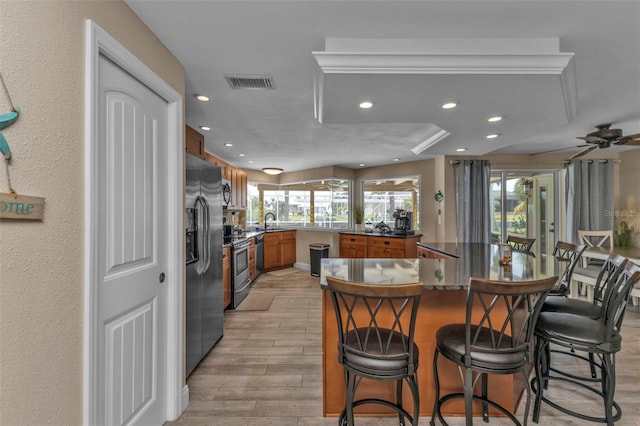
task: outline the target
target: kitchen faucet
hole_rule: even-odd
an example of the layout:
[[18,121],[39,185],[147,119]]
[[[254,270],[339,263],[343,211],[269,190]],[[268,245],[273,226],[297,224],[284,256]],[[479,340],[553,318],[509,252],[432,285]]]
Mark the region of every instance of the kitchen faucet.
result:
[[271,220],[276,220],[275,214],[271,212],[270,212],[266,214],[265,213],[264,220],[264,228],[266,232],[267,230],[267,219],[269,216],[273,219]]

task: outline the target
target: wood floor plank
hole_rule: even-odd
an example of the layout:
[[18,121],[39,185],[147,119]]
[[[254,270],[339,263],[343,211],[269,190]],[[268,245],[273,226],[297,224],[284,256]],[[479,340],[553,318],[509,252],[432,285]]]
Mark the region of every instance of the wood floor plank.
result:
[[[225,329],[223,338],[199,365],[187,381],[190,391],[190,404],[180,418],[166,425],[207,426],[276,426],[337,426],[337,419],[322,417],[322,366],[321,292],[318,278],[310,276],[308,271],[299,271],[280,276],[263,273],[252,287],[252,292],[274,297],[269,311],[225,311]],[[640,405],[637,400],[640,392],[640,308],[629,305],[623,326],[622,350],[616,357],[617,379],[616,401],[622,406],[623,417],[615,426],[640,426]],[[547,392],[555,397],[575,404],[586,411],[597,411],[592,396],[554,383]],[[586,422],[563,414],[543,403],[540,425],[583,426]],[[380,418],[357,418],[357,426],[390,426],[399,424],[396,417]],[[567,358],[563,363],[578,372],[585,368],[574,360]],[[492,418],[489,426],[512,425],[507,419]],[[449,418],[450,426],[464,426],[464,418]],[[429,425],[430,416],[420,418],[419,425]],[[522,405],[518,413],[522,416]]]

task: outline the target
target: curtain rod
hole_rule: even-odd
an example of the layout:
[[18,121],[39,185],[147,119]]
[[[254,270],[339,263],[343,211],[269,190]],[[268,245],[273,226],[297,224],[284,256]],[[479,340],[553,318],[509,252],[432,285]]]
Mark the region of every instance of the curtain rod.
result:
[[[619,164],[623,161],[621,160],[616,160],[610,159],[612,160],[606,159],[601,159],[597,160],[587,160],[589,165],[596,161],[600,163],[606,163],[610,161],[614,163],[615,164]],[[565,160],[563,164],[567,165],[571,163],[571,160]]]

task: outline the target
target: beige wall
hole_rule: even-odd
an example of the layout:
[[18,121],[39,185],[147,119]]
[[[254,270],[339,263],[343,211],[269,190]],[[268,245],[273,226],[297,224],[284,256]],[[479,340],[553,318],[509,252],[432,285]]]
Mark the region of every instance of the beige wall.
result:
[[621,155],[621,161],[619,165],[619,191],[615,206],[616,212],[625,216],[618,216],[618,219],[625,219],[629,225],[634,226],[636,234],[634,244],[635,247],[640,247],[640,153],[640,149],[630,150]]
[[[3,131],[12,149],[11,182],[18,193],[46,197],[44,221],[1,221],[0,229],[0,425],[78,425],[82,423],[83,351],[84,183],[84,55],[85,19],[90,18],[118,40],[180,93],[184,94],[184,69],[176,59],[121,1],[0,1],[0,69],[10,90],[14,103],[22,109],[19,121]],[[0,192],[8,192],[4,166],[0,164]],[[0,93],[0,113],[10,111],[4,95]]]

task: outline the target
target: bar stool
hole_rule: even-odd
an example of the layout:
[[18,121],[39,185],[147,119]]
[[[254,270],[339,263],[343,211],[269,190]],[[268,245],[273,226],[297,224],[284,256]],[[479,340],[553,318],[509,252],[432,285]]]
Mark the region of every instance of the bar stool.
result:
[[[559,312],[542,312],[537,323],[535,334],[537,340],[535,365],[536,375],[531,384],[536,394],[533,418],[534,422],[539,422],[541,403],[543,402],[565,413],[587,421],[605,423],[610,426],[621,417],[621,409],[614,399],[615,391],[615,354],[621,350],[621,339],[620,330],[632,288],[640,279],[640,267],[628,261],[619,274],[611,276],[606,286],[612,288],[606,292],[598,318]],[[561,380],[592,392],[603,399],[604,407],[604,417],[591,416],[572,410],[557,403],[544,396],[544,391],[552,380]],[[600,377],[582,377],[550,367],[550,363],[548,346],[552,344],[574,351],[566,354],[592,363],[593,357],[588,358],[577,353],[595,354],[599,359]]]
[[535,238],[530,238],[520,237],[509,235],[507,237],[506,243],[510,245],[512,248],[514,250],[526,252],[530,252],[532,247],[536,240]]
[[565,265],[564,269],[557,284],[554,289],[551,290],[550,295],[567,296],[570,291],[570,287],[574,270],[582,254],[587,248],[585,245],[578,245],[562,241],[557,241],[553,252],[553,256],[560,265]]
[[[615,286],[609,286],[606,284],[615,279],[629,261],[623,256],[611,253],[603,265],[596,278],[592,301],[588,301],[559,296],[550,295],[545,300],[542,307],[542,312],[558,312],[585,316],[591,318],[598,318],[601,314],[602,305],[611,297],[611,292],[615,290]],[[558,349],[551,350],[550,345],[546,345],[546,350],[545,359],[550,360],[551,352],[572,355],[576,353],[573,350],[568,353],[566,351]],[[597,377],[595,360],[593,353],[589,353],[589,357],[591,373],[592,378]],[[550,366],[545,364],[542,368],[546,374]]]
[[[354,424],[353,408],[365,404],[381,404],[397,411],[400,425],[405,425],[405,418],[414,426],[418,426],[419,410],[419,395],[417,379],[417,372],[419,351],[414,339],[416,316],[423,287],[422,283],[390,285],[376,285],[353,282],[327,277],[327,283],[337,320],[338,332],[338,362],[344,366],[346,393],[345,408],[339,417],[339,424],[350,426]],[[356,390],[362,378],[396,382],[396,402],[375,398],[355,399]],[[413,417],[403,406],[402,390],[405,380],[411,392],[413,404]]]
[[[533,348],[532,341],[536,320],[545,297],[557,281],[558,276],[530,281],[496,281],[471,277],[467,297],[466,322],[462,324],[452,324],[441,327],[436,334],[436,347],[433,364],[436,388],[436,394],[432,418],[430,424],[435,425],[436,415],[442,424],[447,425],[441,413],[441,408],[444,403],[455,398],[464,398],[466,425],[473,425],[472,400],[482,401],[484,422],[488,421],[488,405],[492,406],[502,412],[517,425],[521,424],[514,415],[501,405],[488,398],[488,374],[521,374],[527,395],[524,422],[526,426],[531,400],[531,391],[527,374],[526,363],[533,360]],[[438,359],[441,355],[464,369],[464,393],[451,393],[440,398],[440,386],[438,374]],[[478,380],[477,374],[481,376],[482,384],[481,395],[474,395],[474,388]]]

